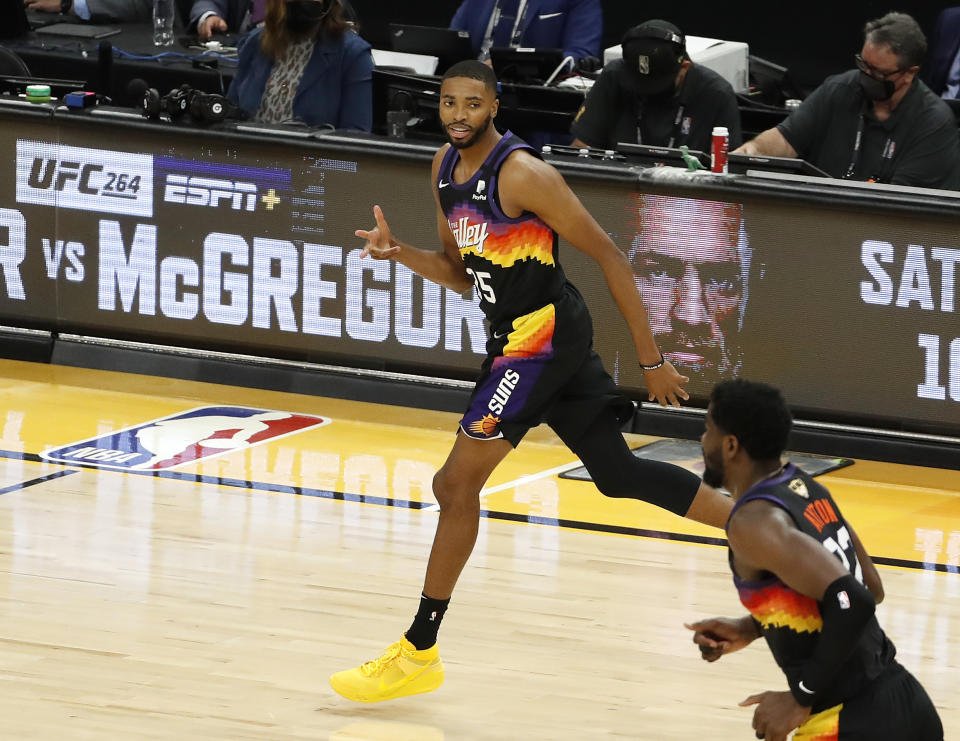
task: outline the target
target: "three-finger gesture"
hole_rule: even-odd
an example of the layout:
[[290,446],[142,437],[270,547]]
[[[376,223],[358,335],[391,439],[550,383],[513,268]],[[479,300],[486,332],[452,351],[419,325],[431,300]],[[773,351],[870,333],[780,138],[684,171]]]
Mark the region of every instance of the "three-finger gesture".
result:
[[375,259],[389,259],[396,256],[400,251],[400,247],[392,238],[391,233],[380,206],[375,205],[373,210],[376,226],[370,230],[359,229],[354,232],[356,236],[366,240],[361,258],[369,256]]

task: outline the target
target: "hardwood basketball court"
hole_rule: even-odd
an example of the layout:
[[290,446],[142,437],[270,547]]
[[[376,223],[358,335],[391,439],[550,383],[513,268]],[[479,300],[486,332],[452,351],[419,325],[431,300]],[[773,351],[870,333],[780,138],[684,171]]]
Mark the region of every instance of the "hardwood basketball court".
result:
[[[702,662],[682,622],[703,616],[741,614],[718,532],[634,501],[606,500],[589,484],[557,477],[578,463],[545,427],[534,431],[494,474],[484,494],[480,538],[444,621],[440,644],[448,679],[438,692],[377,705],[353,705],[328,688],[329,674],[375,656],[408,626],[416,605],[437,514],[430,481],[449,450],[458,417],[448,413],[13,361],[0,361],[0,676],[0,737],[12,739],[222,739],[423,741],[637,739],[749,739],[751,711],[736,704],[753,692],[786,686],[762,643],[710,665]],[[960,723],[955,687],[960,655],[960,472],[856,460],[854,465],[821,476],[879,564],[887,595],[878,613],[903,662],[922,682],[937,705],[949,739]],[[323,417],[325,424],[155,474],[93,467],[87,457],[68,465],[42,459],[40,453],[207,406],[240,406]],[[633,447],[655,439],[629,435]]]

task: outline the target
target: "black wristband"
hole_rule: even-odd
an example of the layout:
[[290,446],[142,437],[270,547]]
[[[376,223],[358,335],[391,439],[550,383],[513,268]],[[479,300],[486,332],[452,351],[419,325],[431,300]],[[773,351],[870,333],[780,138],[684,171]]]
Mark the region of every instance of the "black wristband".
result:
[[648,365],[640,364],[641,369],[645,371],[650,371],[658,369],[664,365],[665,361],[661,353],[659,362],[652,365]]

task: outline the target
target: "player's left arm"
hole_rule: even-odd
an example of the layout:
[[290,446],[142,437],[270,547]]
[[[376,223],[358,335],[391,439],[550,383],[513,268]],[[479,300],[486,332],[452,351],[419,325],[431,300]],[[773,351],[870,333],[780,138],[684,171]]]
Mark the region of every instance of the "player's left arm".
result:
[[859,537],[849,523],[845,523],[854,546],[857,558],[860,564],[864,581],[874,598],[875,603],[878,605],[883,601],[885,595],[883,585],[879,574],[874,563],[862,543]]
[[516,152],[509,157],[501,169],[499,191],[502,208],[507,215],[516,216],[525,211],[534,212],[571,245],[593,258],[600,265],[613,297],[630,327],[641,365],[660,366],[644,373],[650,400],[656,399],[660,404],[677,406],[689,397],[683,386],[690,379],[679,374],[669,362],[664,361],[652,332],[644,304],[633,280],[633,274],[627,259],[589,213],[555,168],[526,152]]
[[822,620],[821,632],[813,654],[790,684],[790,693],[763,693],[747,699],[741,704],[758,704],[754,720],[755,731],[772,730],[775,739],[787,724],[786,734],[805,720],[819,693],[829,688],[854,648],[875,611],[875,599],[840,561],[817,541],[799,530],[784,510],[767,502],[757,501],[744,505],[729,522],[728,537],[737,567],[755,571],[771,572],[792,589],[818,601]]

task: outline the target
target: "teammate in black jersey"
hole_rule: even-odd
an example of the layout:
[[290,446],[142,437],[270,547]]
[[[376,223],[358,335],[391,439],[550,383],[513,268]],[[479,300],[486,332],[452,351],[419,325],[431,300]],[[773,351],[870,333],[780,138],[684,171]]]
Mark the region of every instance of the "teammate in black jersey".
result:
[[378,659],[330,677],[335,690],[352,701],[371,702],[431,691],[444,681],[436,641],[439,625],[458,577],[473,548],[478,532],[480,491],[491,472],[532,426],[546,421],[587,468],[599,489],[608,496],[645,500],[692,519],[722,528],[732,502],[684,469],[661,462],[637,459],[629,450],[620,431],[620,423],[634,408],[621,396],[592,348],[592,322],[582,298],[565,276],[559,264],[558,235],[598,261],[615,300],[631,329],[651,400],[678,406],[687,382],[659,352],[628,261],[575,196],[559,173],[511,133],[501,135],[492,124],[497,112],[496,78],[488,65],[469,60],[450,67],[443,79],[438,113],[449,141],[434,157],[432,175],[441,251],[425,251],[401,242],[391,232],[380,207],[374,205],[375,227],[355,232],[366,241],[364,256],[396,260],[424,277],[461,293],[474,286],[490,326],[487,356],[449,457],[434,478],[433,490],[441,508],[419,609],[409,630]]
[[792,420],[780,393],[772,387],[739,379],[719,384],[713,389],[702,440],[706,482],[727,487],[736,501],[727,525],[730,564],[741,601],[750,613],[739,619],[713,618],[688,625],[704,659],[711,662],[763,636],[787,678],[789,691],[766,691],[747,698],[740,705],[757,705],[752,722],[757,739],[784,741],[795,728],[794,741],[942,741],[944,732],[935,708],[919,682],[894,659],[895,649],[877,622],[873,611],[884,595],[880,577],[860,541],[825,488],[791,464],[781,464]]

